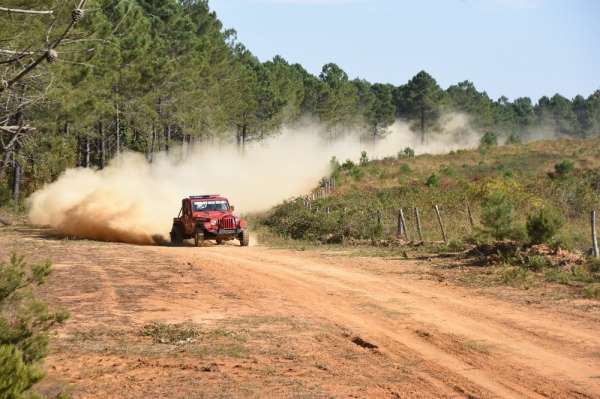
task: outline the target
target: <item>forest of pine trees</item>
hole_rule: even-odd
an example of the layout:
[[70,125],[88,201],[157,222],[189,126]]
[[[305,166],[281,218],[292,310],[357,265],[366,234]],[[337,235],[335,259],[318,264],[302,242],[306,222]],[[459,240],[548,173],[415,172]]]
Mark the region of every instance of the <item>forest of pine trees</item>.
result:
[[[398,118],[405,120],[426,140],[426,132],[435,130],[440,116],[447,112],[463,112],[470,115],[475,129],[517,139],[522,132],[543,129],[574,137],[600,135],[600,89],[587,98],[580,96],[569,99],[558,94],[534,101],[526,97],[509,101],[505,96],[495,100],[466,80],[443,90],[427,72],[421,71],[401,86],[350,79],[340,66],[330,63],[316,76],[278,56],[262,63],[237,40],[235,31],[224,28],[206,0],[119,0],[59,1],[52,13],[30,14],[13,10],[44,10],[49,2],[37,0],[5,0],[0,3],[0,190],[0,205],[23,198],[46,182],[51,181],[67,168],[75,166],[101,168],[122,151],[131,150],[145,153],[149,161],[156,151],[168,151],[174,145],[217,139],[236,142],[240,145],[276,134],[281,126],[309,115],[331,129],[360,128],[375,138],[385,134],[387,128]],[[13,78],[37,61],[36,67],[17,81]],[[77,6],[84,10],[73,26]]]

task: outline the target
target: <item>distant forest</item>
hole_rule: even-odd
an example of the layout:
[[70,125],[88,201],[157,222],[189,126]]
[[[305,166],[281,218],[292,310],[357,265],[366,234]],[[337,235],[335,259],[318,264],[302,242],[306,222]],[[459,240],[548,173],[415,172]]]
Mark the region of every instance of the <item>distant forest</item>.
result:
[[282,126],[310,116],[334,132],[342,133],[349,128],[358,128],[377,139],[398,118],[405,120],[427,140],[426,132],[436,131],[441,115],[447,112],[464,112],[471,116],[473,128],[517,141],[523,132],[542,129],[573,137],[600,136],[600,89],[587,98],[580,96],[569,99],[558,94],[533,101],[526,97],[509,101],[505,96],[495,100],[466,80],[443,90],[427,72],[422,71],[400,86],[357,79],[351,80],[341,67],[333,63],[324,65],[320,74],[316,76],[279,56],[262,63],[236,37],[236,31],[225,28],[206,0],[121,0],[59,1],[56,9],[43,11],[49,2],[37,0],[5,0],[0,7],[0,204],[21,199],[46,182],[51,181],[67,168],[75,166],[101,168],[120,152],[131,150],[145,153],[149,161],[157,151],[168,151],[173,145],[219,139],[237,142],[239,146],[277,133]]

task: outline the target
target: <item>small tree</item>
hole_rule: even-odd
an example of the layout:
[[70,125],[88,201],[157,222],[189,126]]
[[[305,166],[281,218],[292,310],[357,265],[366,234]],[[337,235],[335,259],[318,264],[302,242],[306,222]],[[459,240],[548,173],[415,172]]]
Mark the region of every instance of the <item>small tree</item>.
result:
[[559,163],[555,164],[555,172],[558,177],[564,177],[572,172],[574,168],[574,165],[572,161],[568,160],[563,160]]
[[513,224],[513,219],[514,207],[505,194],[500,192],[496,192],[489,195],[483,203],[481,222],[482,223],[484,232],[488,234],[496,240],[501,240],[514,237],[516,231]]
[[362,151],[361,154],[361,156],[359,162],[360,166],[366,166],[369,161],[369,159],[366,151]]
[[398,153],[398,159],[406,158],[411,159],[415,157],[415,151],[410,147],[406,147],[404,150]]
[[425,182],[426,186],[431,187],[435,187],[439,186],[440,180],[439,176],[434,173],[432,173]]
[[498,146],[498,138],[496,134],[492,132],[486,132],[482,137],[480,140],[480,147],[486,148]]
[[8,263],[0,263],[0,398],[21,398],[35,395],[31,392],[31,387],[45,376],[41,364],[48,352],[48,331],[54,325],[67,319],[68,315],[65,311],[50,311],[46,304],[36,299],[33,294],[32,287],[43,284],[51,271],[51,263],[48,261],[42,264],[27,265],[22,257],[13,254]]
[[545,208],[541,208],[536,214],[528,216],[526,227],[528,235],[532,244],[548,243],[557,233],[564,224],[564,218],[556,211]]

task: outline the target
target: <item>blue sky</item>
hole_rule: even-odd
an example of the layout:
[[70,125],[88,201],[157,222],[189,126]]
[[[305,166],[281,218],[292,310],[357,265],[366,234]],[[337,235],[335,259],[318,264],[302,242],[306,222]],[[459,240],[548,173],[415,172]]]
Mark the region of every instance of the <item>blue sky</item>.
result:
[[472,80],[480,90],[485,90],[494,100],[503,94],[512,99],[527,95],[536,101],[542,95],[550,96],[557,92],[571,98],[577,94],[589,95],[600,88],[600,0],[319,0],[210,0],[210,4],[226,27],[237,29],[239,40],[264,62],[279,53],[291,63],[300,63],[312,73],[318,73],[324,64],[335,61],[353,78],[358,77],[374,82],[401,84],[423,69],[431,73],[443,88],[463,80]]

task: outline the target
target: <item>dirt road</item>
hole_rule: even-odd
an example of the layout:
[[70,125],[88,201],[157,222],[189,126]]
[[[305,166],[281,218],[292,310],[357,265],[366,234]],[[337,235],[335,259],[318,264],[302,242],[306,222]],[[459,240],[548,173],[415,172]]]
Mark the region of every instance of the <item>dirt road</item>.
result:
[[[54,305],[68,308],[73,316],[58,332],[48,364],[50,378],[41,389],[51,394],[60,385],[69,384],[75,397],[389,397],[469,397],[584,398],[600,396],[600,311],[592,303],[587,312],[569,311],[569,307],[531,306],[448,284],[444,279],[431,278],[430,266],[422,262],[345,256],[330,252],[277,250],[262,246],[243,248],[231,245],[196,248],[149,247],[54,239],[42,231],[19,229],[0,233],[0,258],[15,248],[31,255],[46,253],[54,260],[55,272],[43,295]],[[152,322],[163,327],[185,322],[201,331],[199,335],[176,342],[144,333]]]

